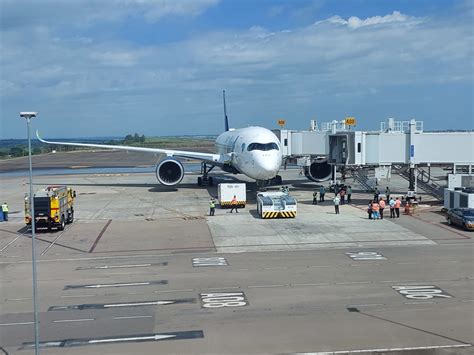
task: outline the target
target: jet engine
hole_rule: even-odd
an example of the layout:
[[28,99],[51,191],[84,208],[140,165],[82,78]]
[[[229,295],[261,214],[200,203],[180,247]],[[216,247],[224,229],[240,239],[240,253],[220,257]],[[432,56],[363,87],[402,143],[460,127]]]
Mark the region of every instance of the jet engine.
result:
[[159,162],[156,167],[156,176],[159,182],[164,185],[170,186],[178,184],[183,179],[184,175],[184,168],[181,162],[176,159],[168,157]]
[[304,172],[306,177],[310,180],[317,182],[322,182],[327,180],[331,177],[332,171],[331,166],[332,165],[328,164],[327,158],[318,158],[313,160],[310,165],[304,168]]

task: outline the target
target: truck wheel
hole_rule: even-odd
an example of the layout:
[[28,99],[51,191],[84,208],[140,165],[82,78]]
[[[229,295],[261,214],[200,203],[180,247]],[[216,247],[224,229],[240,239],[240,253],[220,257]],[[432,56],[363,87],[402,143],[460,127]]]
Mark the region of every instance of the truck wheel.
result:
[[48,222],[48,224],[47,228],[48,232],[51,232],[52,228],[52,226],[51,222]]
[[59,230],[61,231],[65,229],[65,219],[63,215],[60,222],[60,226],[59,224],[58,229]]
[[69,223],[73,223],[74,219],[74,212],[71,212],[70,217],[69,215],[70,219],[69,217]]

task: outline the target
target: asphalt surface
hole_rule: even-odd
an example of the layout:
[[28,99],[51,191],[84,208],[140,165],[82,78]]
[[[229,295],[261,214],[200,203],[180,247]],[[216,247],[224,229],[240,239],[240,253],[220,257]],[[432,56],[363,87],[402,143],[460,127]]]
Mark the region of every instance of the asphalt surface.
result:
[[[474,281],[472,233],[448,226],[437,205],[420,207],[414,216],[402,216],[397,220],[370,221],[365,218],[364,203],[370,196],[356,190],[353,198],[358,204],[341,206],[341,215],[335,216],[330,202],[316,206],[310,204],[313,185],[298,175],[298,171],[282,172],[285,181],[293,182],[292,194],[298,199],[298,216],[291,220],[261,220],[256,217],[253,185],[249,184],[249,205],[237,215],[218,209],[215,217],[207,217],[207,200],[217,192],[214,187],[198,188],[194,183],[197,175],[187,175],[182,186],[167,188],[157,185],[153,175],[131,174],[37,177],[35,188],[50,184],[68,184],[77,190],[76,221],[63,232],[39,232],[37,236],[40,336],[43,354],[134,354],[258,354],[334,353],[467,354],[472,354]],[[0,224],[0,343],[4,353],[32,354],[33,330],[31,283],[31,236],[23,225],[22,198],[28,187],[24,178],[4,178],[0,192],[10,203],[10,222]],[[396,193],[403,191],[403,182],[393,179],[390,183]],[[224,175],[225,180],[236,177]]]

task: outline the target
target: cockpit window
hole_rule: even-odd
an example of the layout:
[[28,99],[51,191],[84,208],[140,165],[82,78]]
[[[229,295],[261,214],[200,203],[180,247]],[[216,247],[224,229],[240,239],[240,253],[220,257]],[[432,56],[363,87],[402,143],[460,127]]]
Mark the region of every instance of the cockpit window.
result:
[[273,142],[271,143],[264,144],[260,143],[252,143],[248,145],[247,150],[250,151],[257,150],[262,151],[279,150],[279,148],[277,144]]

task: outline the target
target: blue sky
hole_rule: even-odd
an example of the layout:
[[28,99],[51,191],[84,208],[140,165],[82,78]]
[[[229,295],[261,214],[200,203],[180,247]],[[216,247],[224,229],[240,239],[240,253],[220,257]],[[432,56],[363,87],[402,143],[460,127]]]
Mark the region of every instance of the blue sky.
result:
[[24,138],[26,125],[17,117],[20,111],[40,111],[33,128],[39,128],[45,137],[118,136],[136,132],[150,136],[189,134],[217,134],[223,130],[222,89],[226,90],[229,119],[235,128],[254,124],[276,129],[278,119],[285,118],[289,129],[306,129],[311,118],[323,122],[354,115],[358,120],[357,129],[374,130],[390,116],[400,120],[416,119],[424,121],[426,130],[474,129],[473,56],[474,6],[472,1],[414,0],[347,0],[343,1],[281,0],[141,0],[86,0],[64,1],[0,0],[0,138]]

